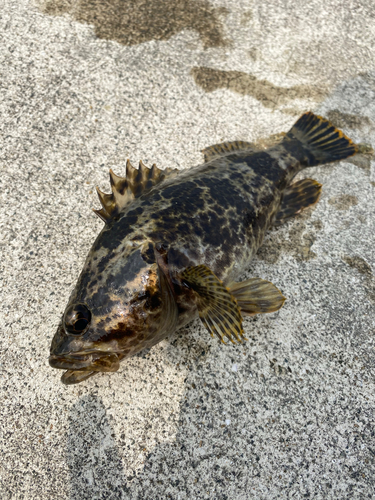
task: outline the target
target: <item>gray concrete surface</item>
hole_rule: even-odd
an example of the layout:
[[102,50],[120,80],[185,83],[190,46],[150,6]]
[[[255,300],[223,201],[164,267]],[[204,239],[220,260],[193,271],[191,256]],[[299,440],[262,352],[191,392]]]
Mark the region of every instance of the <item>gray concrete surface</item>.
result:
[[186,0],[105,0],[3,0],[0,7],[1,252],[0,385],[0,499],[209,499],[230,500],[302,498],[331,499],[362,499],[375,497],[374,375],[375,293],[375,181],[374,162],[368,157],[304,171],[325,186],[318,206],[270,234],[245,275],[270,279],[289,298],[281,312],[244,321],[249,342],[240,347],[220,345],[196,322],[149,351],[125,363],[117,374],[98,376],[77,387],[63,387],[59,380],[61,373],[48,367],[49,345],[85,257],[102,224],[90,210],[99,206],[93,187],[109,188],[108,168],[123,174],[125,158],[165,167],[189,168],[201,161],[200,149],[223,140],[261,141],[289,128],[301,113],[309,109],[329,117],[355,140],[375,144],[375,28],[372,1]]

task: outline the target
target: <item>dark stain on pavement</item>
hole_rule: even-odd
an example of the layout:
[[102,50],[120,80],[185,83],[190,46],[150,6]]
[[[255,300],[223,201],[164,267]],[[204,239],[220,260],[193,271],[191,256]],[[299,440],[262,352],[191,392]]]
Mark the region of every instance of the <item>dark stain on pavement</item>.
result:
[[375,279],[371,268],[369,264],[362,258],[358,256],[353,256],[343,255],[342,260],[352,268],[356,270],[365,277],[365,288],[368,296],[371,300],[375,302]]
[[116,41],[124,45],[130,46],[154,40],[167,40],[183,30],[192,30],[197,31],[205,48],[223,46],[227,44],[223,34],[222,18],[229,12],[224,8],[214,8],[207,0],[151,0],[147,2],[143,0],[52,0],[39,0],[40,9],[47,15],[59,15],[68,14],[77,21],[94,25],[96,36],[103,39]]
[[327,114],[327,118],[337,127],[341,129],[346,127],[354,129],[360,129],[366,126],[371,126],[372,122],[368,117],[364,116],[356,115],[352,114],[344,113],[336,109],[330,110]]
[[247,26],[249,23],[253,18],[253,14],[251,10],[247,10],[249,11],[244,11],[241,15],[241,20],[240,22],[241,26]]
[[328,203],[338,210],[347,210],[352,206],[354,206],[358,204],[358,200],[356,196],[345,194],[341,195],[335,196],[328,200]]
[[223,71],[205,67],[194,67],[191,72],[196,84],[200,86],[205,92],[212,92],[218,89],[225,88],[242,95],[249,95],[257,99],[266,107],[273,109],[294,99],[303,98],[314,98],[317,100],[322,100],[326,94],[325,90],[320,88],[314,88],[307,85],[297,85],[289,88],[276,86],[266,80],[259,80],[253,75],[237,71]]
[[362,258],[357,256],[352,257],[345,255],[343,258],[344,262],[346,262],[351,268],[355,269],[368,278],[372,278],[373,276],[371,268],[367,262]]

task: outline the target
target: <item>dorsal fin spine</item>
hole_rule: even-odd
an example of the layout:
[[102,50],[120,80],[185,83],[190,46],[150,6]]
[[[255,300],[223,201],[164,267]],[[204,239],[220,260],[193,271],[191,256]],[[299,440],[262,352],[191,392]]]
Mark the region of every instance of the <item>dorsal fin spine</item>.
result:
[[110,218],[110,217],[104,209],[103,208],[99,210],[95,209],[92,209],[98,217],[106,223],[107,223]]
[[110,175],[110,180],[112,188],[113,191],[117,191],[120,192],[126,187],[127,183],[127,179],[122,177],[118,176],[110,169],[109,173]]
[[133,182],[138,172],[138,170],[132,166],[132,165],[129,159],[128,159],[126,163],[126,177],[130,185]]
[[142,177],[145,176],[147,176],[147,174],[150,169],[140,160],[139,165],[139,171],[142,175]]
[[97,188],[99,199],[103,208],[100,210],[94,210],[97,215],[103,220],[107,222],[121,211],[125,207],[129,205],[133,199],[148,191],[167,177],[177,175],[178,169],[171,169],[161,170],[154,163],[150,170],[141,160],[139,164],[139,169],[134,168],[131,164],[129,160],[126,161],[126,177],[117,176],[110,168],[109,174],[112,191],[111,195],[104,193]]
[[115,202],[113,195],[114,194],[108,194],[104,193],[97,187],[96,186],[96,190],[101,204],[104,210],[108,213],[110,213],[113,208],[114,208]]

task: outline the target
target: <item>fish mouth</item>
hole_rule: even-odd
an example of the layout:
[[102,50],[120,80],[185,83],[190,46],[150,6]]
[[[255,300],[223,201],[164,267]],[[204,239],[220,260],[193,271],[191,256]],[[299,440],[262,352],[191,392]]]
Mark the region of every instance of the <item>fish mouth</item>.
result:
[[62,382],[67,385],[78,383],[85,380],[98,372],[116,372],[119,368],[119,358],[117,354],[111,353],[94,352],[84,353],[78,353],[63,355],[50,355],[49,360],[50,367],[67,370],[62,376]]

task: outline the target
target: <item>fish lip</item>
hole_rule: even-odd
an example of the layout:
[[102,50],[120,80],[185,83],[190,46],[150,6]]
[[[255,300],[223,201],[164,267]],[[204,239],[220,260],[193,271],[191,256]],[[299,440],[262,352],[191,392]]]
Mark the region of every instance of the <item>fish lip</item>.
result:
[[118,370],[119,366],[119,358],[117,354],[97,351],[93,351],[89,352],[77,352],[70,354],[58,355],[50,354],[49,361],[50,366],[54,368],[75,371],[113,372]]
[[73,369],[80,370],[85,368],[91,364],[91,357],[84,355],[75,355],[77,354],[72,355],[68,354],[60,355],[52,355],[52,353],[49,357],[49,363],[51,367],[61,369]]

